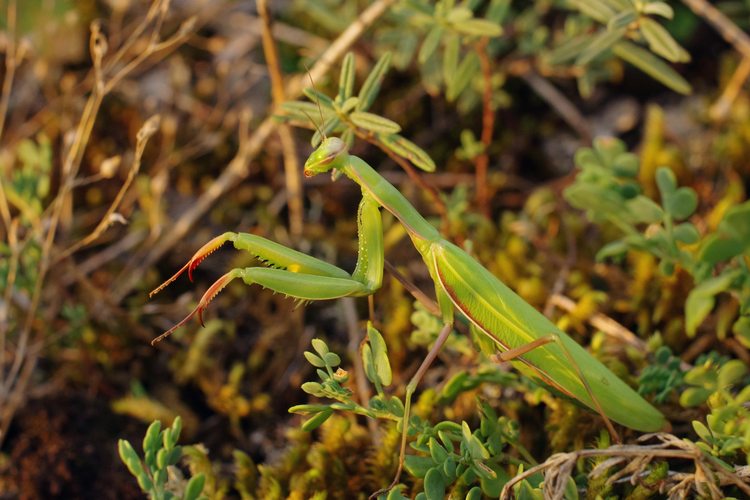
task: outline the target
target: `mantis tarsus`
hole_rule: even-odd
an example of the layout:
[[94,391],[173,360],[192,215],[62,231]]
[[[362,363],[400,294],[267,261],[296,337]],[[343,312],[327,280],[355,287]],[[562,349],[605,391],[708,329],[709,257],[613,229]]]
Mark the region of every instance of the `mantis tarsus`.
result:
[[[305,163],[304,174],[310,176],[335,170],[361,186],[362,194],[358,215],[359,250],[356,268],[352,274],[325,262],[258,236],[240,233],[226,233],[215,238],[199,250],[185,266],[151,294],[157,293],[186,270],[190,273],[207,256],[229,240],[237,249],[249,251],[270,267],[234,268],[219,279],[205,292],[198,305],[185,319],[153,341],[158,342],[198,314],[199,319],[208,304],[232,279],[241,278],[247,284],[257,284],[298,299],[307,301],[371,295],[381,286],[384,264],[383,235],[380,208],[388,209],[403,225],[421,255],[434,282],[437,301],[444,325],[435,344],[406,387],[403,423],[409,421],[411,398],[420,380],[451,331],[456,310],[492,340],[501,352],[498,358],[512,361],[517,368],[599,413],[613,432],[609,419],[636,430],[647,432],[658,431],[666,425],[663,415],[544,316],[512,291],[467,253],[441,236],[438,230],[426,221],[398,190],[361,159],[348,153],[345,143],[337,138],[326,138]],[[397,483],[403,465],[408,425],[403,425],[398,471],[393,483]]]

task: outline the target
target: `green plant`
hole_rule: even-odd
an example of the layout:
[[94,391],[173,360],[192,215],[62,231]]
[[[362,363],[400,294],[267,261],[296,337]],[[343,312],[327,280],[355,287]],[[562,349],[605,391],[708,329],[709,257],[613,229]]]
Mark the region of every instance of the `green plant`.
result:
[[193,500],[209,498],[201,495],[205,482],[205,474],[196,474],[186,481],[175,466],[181,459],[183,452],[182,447],[177,444],[182,427],[181,419],[177,416],[171,427],[162,430],[160,421],[153,422],[148,428],[143,441],[143,459],[140,458],[129,441],[121,439],[118,443],[118,451],[121,459],[131,473],[137,480],[143,492],[149,495],[152,500],[170,500],[174,499]]
[[[417,416],[410,417],[408,433],[414,437],[411,447],[419,454],[406,456],[405,469],[413,478],[424,480],[424,491],[417,498],[442,498],[447,490],[461,491],[470,499],[481,493],[495,497],[509,477],[504,467],[507,462],[533,464],[534,460],[520,443],[518,423],[506,417],[499,417],[489,405],[479,402],[480,425],[473,432],[465,421],[460,424],[448,420],[432,423]],[[361,348],[362,364],[367,378],[377,392],[364,406],[356,402],[352,392],[343,385],[348,381],[348,374],[339,368],[340,359],[320,338],[312,341],[314,352],[305,352],[305,357],[316,369],[320,382],[305,382],[301,389],[313,396],[337,401],[329,404],[307,404],[294,406],[288,411],[310,416],[302,425],[303,430],[312,431],[321,425],[337,411],[350,412],[381,420],[400,421],[404,414],[404,404],[400,399],[385,394],[384,389],[392,383],[392,376],[385,344],[378,330],[368,323],[367,342]],[[459,376],[446,383],[441,399],[442,403],[449,403],[461,393],[474,389],[482,382],[499,382],[503,376],[495,370],[496,377],[478,377]],[[519,462],[504,451],[509,446],[523,455],[524,461]],[[401,485],[387,495],[388,500],[403,498]]]
[[634,250],[650,253],[659,260],[659,269],[666,275],[672,275],[678,267],[692,275],[695,284],[685,300],[685,328],[688,336],[694,336],[698,328],[711,312],[720,293],[729,293],[739,306],[739,315],[735,318],[732,329],[737,339],[745,345],[750,345],[750,271],[746,257],[750,250],[750,200],[727,209],[716,231],[702,236],[695,225],[688,220],[698,208],[698,199],[694,190],[688,187],[679,187],[674,173],[666,167],[657,168],[655,179],[660,195],[660,204],[642,194],[643,190],[637,178],[639,165],[638,157],[628,152],[621,141],[610,138],[596,140],[592,148],[582,148],[576,155],[576,163],[581,170],[574,183],[565,190],[565,197],[573,206],[586,210],[587,216],[594,222],[606,222],[618,228],[625,236],[604,246],[597,254],[597,259],[622,258],[627,251]]

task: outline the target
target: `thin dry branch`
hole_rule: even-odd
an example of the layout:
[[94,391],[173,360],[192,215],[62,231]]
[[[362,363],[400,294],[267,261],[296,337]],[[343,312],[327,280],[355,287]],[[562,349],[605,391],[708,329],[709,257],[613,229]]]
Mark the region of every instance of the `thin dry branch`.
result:
[[624,470],[610,476],[607,480],[610,484],[625,476],[630,476],[630,480],[633,484],[640,478],[648,465],[655,459],[676,459],[693,461],[697,473],[686,475],[668,475],[660,487],[661,492],[668,488],[667,493],[671,498],[694,490],[695,494],[709,494],[713,498],[722,498],[719,486],[734,485],[750,496],[750,482],[741,471],[729,471],[720,463],[711,456],[706,454],[694,443],[667,433],[657,433],[642,436],[639,441],[644,442],[650,439],[658,440],[658,444],[646,445],[615,445],[605,449],[589,449],[551,455],[546,461],[519,474],[505,484],[500,495],[501,500],[511,498],[514,486],[524,480],[540,472],[545,472],[544,491],[545,499],[558,500],[563,498],[568,481],[577,461],[582,458],[601,457],[613,457],[595,467],[588,476],[595,478],[606,473],[609,468],[622,462],[628,462]]
[[[302,235],[303,223],[303,201],[301,176],[294,138],[289,124],[283,123],[278,125],[278,132],[281,143],[285,169],[285,181],[287,193],[287,202],[289,209],[289,222],[291,235],[296,239]],[[272,95],[274,103],[274,107],[278,109],[282,103],[286,101],[284,87],[276,46],[272,34],[272,21],[268,9],[267,0],[258,0],[257,5],[262,22],[262,43],[271,82]]]
[[10,99],[10,95],[17,65],[19,61],[16,43],[16,31],[17,9],[16,0],[11,0],[8,4],[6,29],[7,43],[5,57],[5,73],[2,86],[2,93],[0,96],[0,138],[2,138]]
[[481,213],[486,217],[490,218],[489,194],[488,189],[487,174],[489,162],[489,148],[493,137],[495,121],[495,114],[492,105],[492,97],[493,93],[492,84],[492,71],[491,62],[487,50],[488,38],[483,37],[477,45],[477,53],[479,57],[483,78],[483,103],[482,126],[481,141],[484,146],[484,150],[476,159],[475,165],[476,169],[476,196],[477,204]]
[[[600,313],[596,313],[589,318],[589,323],[599,330],[612,337],[617,339],[621,342],[629,345],[641,352],[646,352],[647,348],[645,342],[624,326],[610,317]],[[549,304],[560,308],[568,312],[572,312],[576,308],[576,304],[572,299],[560,294],[553,294],[549,299]]]
[[750,36],[741,29],[725,15],[715,7],[705,0],[683,0],[683,3],[687,5],[696,15],[703,18],[716,29],[719,34],[740,53],[746,58],[750,58]]
[[142,158],[147,142],[158,130],[160,118],[158,114],[147,120],[139,130],[137,136],[134,158],[126,180],[121,186],[115,198],[94,230],[85,237],[59,253],[52,263],[56,263],[97,240],[105,230],[111,226],[115,219],[115,212],[119,206],[126,192],[140,169]]
[[586,119],[569,99],[547,80],[530,68],[529,70],[519,75],[539,96],[551,105],[560,116],[579,136],[585,144],[591,144],[592,138],[591,127]]
[[750,36],[741,29],[719,10],[705,0],[682,0],[697,16],[703,18],[716,29],[718,33],[744,57],[721,97],[710,109],[710,115],[715,119],[723,119],[728,112],[741,87],[750,75]]

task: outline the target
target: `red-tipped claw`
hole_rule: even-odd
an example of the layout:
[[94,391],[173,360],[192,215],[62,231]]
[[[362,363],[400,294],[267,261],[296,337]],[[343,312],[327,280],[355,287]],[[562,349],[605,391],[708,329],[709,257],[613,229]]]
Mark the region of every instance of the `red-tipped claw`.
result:
[[186,270],[188,271],[188,276],[191,282],[193,281],[192,272],[204,259],[223,245],[230,237],[226,234],[222,234],[222,235],[215,237],[199,249],[185,265],[176,273],[171,277],[149,293],[149,297],[151,297],[158,293],[174,281]]
[[152,340],[151,345],[154,345],[170,335],[176,330],[183,326],[197,314],[202,327],[204,324],[202,314],[208,305],[213,299],[227,284],[240,275],[240,270],[235,269],[224,275],[211,285],[201,298],[196,308],[186,317],[167,331]]

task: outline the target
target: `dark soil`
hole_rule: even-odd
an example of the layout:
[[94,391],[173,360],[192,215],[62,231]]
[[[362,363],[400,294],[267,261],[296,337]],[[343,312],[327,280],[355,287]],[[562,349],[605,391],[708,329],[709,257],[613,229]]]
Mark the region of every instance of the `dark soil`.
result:
[[31,401],[17,414],[6,444],[9,451],[10,462],[0,472],[0,499],[47,499],[54,498],[77,499],[117,499],[142,498],[137,485],[119,459],[117,451],[117,438],[126,436],[138,443],[137,435],[144,433],[133,421],[112,413],[106,400],[76,394],[54,395]]

